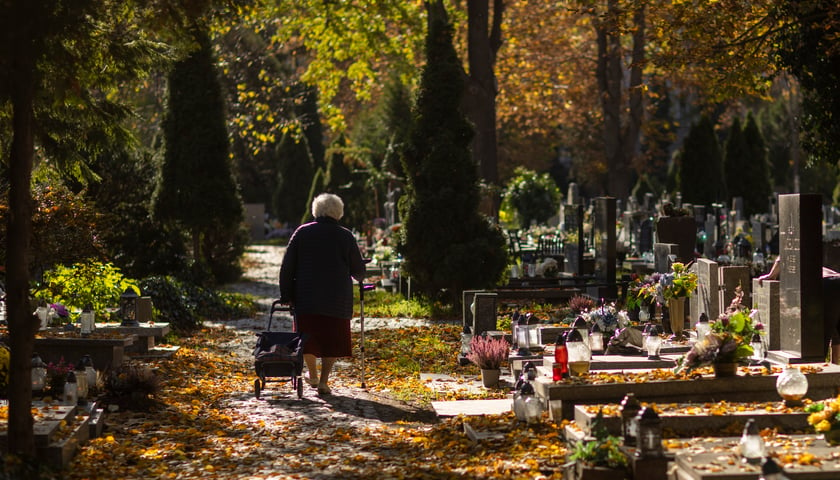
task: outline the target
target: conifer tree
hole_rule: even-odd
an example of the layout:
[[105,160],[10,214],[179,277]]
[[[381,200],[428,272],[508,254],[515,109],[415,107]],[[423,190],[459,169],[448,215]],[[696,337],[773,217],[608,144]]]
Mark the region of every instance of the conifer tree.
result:
[[471,157],[469,146],[473,135],[471,127],[459,109],[464,89],[463,72],[452,43],[452,29],[441,1],[428,3],[429,19],[426,47],[427,63],[422,71],[419,95],[414,110],[414,120],[409,143],[404,153],[403,164],[407,179],[407,194],[400,199],[400,207],[403,223],[398,249],[404,258],[404,268],[420,291],[458,306],[463,289],[492,287],[498,281],[507,263],[504,237],[499,229],[478,211],[479,199],[478,169]]
[[725,197],[725,187],[722,164],[722,153],[711,120],[704,115],[699,122],[692,127],[678,156],[679,170],[679,187],[684,202],[699,205],[709,205],[722,201]]
[[224,105],[220,84],[216,75],[209,36],[204,32],[196,32],[198,48],[176,64],[169,76],[168,95],[168,108],[163,124],[166,151],[160,170],[160,177],[154,197],[154,213],[159,220],[175,222],[190,232],[192,240],[192,252],[196,273],[203,274],[207,268],[215,269],[214,261],[222,260],[217,252],[207,251],[208,241],[212,239],[212,249],[233,250],[230,255],[224,255],[224,262],[236,262],[236,251],[245,251],[240,232],[244,219],[244,210],[229,158],[229,140],[225,124]]

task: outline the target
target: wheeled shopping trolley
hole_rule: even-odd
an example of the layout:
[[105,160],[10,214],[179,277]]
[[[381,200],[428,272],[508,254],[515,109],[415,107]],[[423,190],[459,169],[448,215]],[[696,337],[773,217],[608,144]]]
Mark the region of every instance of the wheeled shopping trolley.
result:
[[277,300],[272,303],[266,331],[257,334],[258,339],[254,352],[254,362],[257,378],[254,382],[255,397],[259,398],[269,379],[277,379],[281,377],[290,377],[292,386],[297,392],[298,398],[303,398],[303,380],[302,376],[303,364],[303,346],[306,340],[306,335],[295,332],[271,332],[271,325],[275,312],[288,312],[295,316],[292,308]]

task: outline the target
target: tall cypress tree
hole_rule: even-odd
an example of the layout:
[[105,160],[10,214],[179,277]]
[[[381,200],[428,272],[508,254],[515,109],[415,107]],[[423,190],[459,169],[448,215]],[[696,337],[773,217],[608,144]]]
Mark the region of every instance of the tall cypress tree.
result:
[[685,140],[678,158],[679,168],[678,178],[683,200],[687,203],[699,205],[709,205],[722,201],[725,197],[725,184],[723,174],[722,155],[712,122],[708,117],[704,116],[698,123],[693,126]]
[[400,207],[403,223],[398,249],[404,258],[404,268],[422,293],[458,305],[464,288],[485,288],[495,285],[507,264],[505,241],[500,230],[479,213],[479,192],[477,167],[471,156],[469,146],[473,135],[472,128],[459,109],[464,88],[464,77],[461,64],[452,44],[452,30],[442,1],[428,2],[429,22],[426,44],[427,63],[422,72],[419,95],[414,110],[414,120],[409,142],[404,153],[403,164],[407,179],[407,194],[401,198]]
[[244,219],[244,210],[229,158],[229,140],[225,124],[224,105],[220,84],[216,74],[209,36],[204,32],[196,32],[198,48],[184,59],[176,63],[169,76],[168,89],[168,107],[163,125],[166,152],[160,170],[160,177],[154,197],[154,213],[158,219],[175,222],[189,231],[192,238],[193,258],[200,273],[205,268],[211,268],[213,252],[203,251],[202,246],[206,244],[204,236],[212,235],[214,245],[223,242],[228,243],[236,250],[245,250],[239,233]]

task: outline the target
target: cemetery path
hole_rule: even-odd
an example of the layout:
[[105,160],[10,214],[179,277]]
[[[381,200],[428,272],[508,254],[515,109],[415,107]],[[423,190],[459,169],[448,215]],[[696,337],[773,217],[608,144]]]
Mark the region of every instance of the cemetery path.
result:
[[[468,423],[477,431],[505,432],[488,443],[473,442],[465,435],[462,419],[438,419],[432,410],[390,398],[386,392],[363,391],[350,364],[338,364],[330,395],[320,396],[308,384],[301,399],[286,380],[268,384],[260,399],[254,397],[253,349],[257,333],[265,328],[268,307],[276,295],[276,282],[282,248],[252,246],[247,253],[248,271],[242,282],[229,286],[230,290],[258,295],[264,312],[254,318],[212,323],[192,337],[182,339],[181,350],[170,359],[150,361],[162,380],[162,388],[148,412],[117,408],[107,414],[105,433],[85,444],[59,479],[245,479],[251,480],[308,479],[421,479],[490,478],[536,479],[561,478],[560,467],[566,462],[564,444],[558,441],[561,426],[548,423],[526,428],[511,428],[512,414],[471,417]],[[409,326],[413,323],[401,319],[370,319],[375,328]],[[279,318],[280,329],[290,327],[290,319]]]

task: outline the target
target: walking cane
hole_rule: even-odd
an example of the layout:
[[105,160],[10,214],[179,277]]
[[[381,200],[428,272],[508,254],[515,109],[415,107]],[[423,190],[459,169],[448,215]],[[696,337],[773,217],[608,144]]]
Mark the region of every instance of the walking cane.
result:
[[360,280],[359,285],[360,311],[360,328],[361,332],[360,339],[361,367],[362,372],[361,375],[361,388],[366,390],[365,373],[365,345],[364,322],[364,292],[375,288],[375,284],[366,284]]

